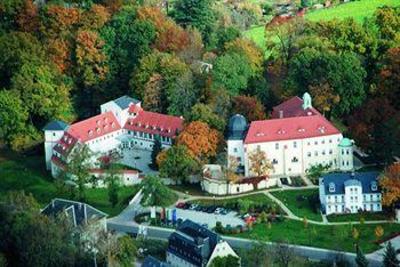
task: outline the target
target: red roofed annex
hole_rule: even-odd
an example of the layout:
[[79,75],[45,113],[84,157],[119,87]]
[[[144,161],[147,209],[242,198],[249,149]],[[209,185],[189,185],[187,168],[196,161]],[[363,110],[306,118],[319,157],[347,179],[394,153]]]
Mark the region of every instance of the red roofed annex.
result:
[[97,158],[113,155],[118,155],[123,158],[124,151],[137,150],[137,149],[151,151],[154,145],[155,139],[159,137],[163,147],[168,147],[172,145],[172,141],[183,128],[183,118],[146,111],[141,107],[141,102],[133,98],[126,96],[121,97],[108,102],[102,105],[100,114],[76,123],[68,125],[60,121],[53,121],[49,123],[44,127],[45,135],[45,145],[46,163],[47,169],[51,170],[53,176],[56,176],[59,172],[68,162],[68,156],[75,146],[80,145],[86,145]]

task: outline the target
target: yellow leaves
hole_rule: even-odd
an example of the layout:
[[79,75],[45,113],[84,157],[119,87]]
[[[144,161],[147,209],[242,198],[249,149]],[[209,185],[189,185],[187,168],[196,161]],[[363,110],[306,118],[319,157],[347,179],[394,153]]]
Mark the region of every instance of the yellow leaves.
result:
[[333,88],[329,85],[330,84],[326,82],[316,85],[310,85],[309,88],[310,92],[313,97],[314,106],[319,110],[323,112],[328,112],[332,109],[334,105],[338,104],[340,101],[340,96],[334,92]]
[[374,233],[375,231],[375,236],[376,236],[378,240],[384,235],[384,230],[382,226],[379,225],[375,228]]
[[387,167],[379,181],[379,183],[383,190],[382,204],[385,206],[390,206],[394,203],[400,199],[400,163],[395,163]]
[[257,149],[249,153],[250,169],[251,172],[258,176],[266,176],[268,175],[270,170],[273,169],[273,165],[271,163],[267,158],[265,152],[259,149]]
[[187,125],[177,139],[177,144],[185,145],[188,149],[191,155],[197,158],[215,156],[218,144],[220,139],[220,135],[218,131],[212,129],[205,123],[199,121],[195,121]]
[[250,40],[239,38],[238,38],[233,41],[230,42],[225,45],[225,50],[228,52],[234,52],[245,55],[249,61],[251,68],[254,73],[256,73],[262,70],[263,58],[263,54],[261,50]]

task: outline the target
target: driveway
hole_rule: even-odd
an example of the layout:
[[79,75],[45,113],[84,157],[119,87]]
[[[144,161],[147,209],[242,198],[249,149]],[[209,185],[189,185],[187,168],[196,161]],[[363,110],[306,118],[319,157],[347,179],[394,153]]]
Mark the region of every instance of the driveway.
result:
[[189,219],[200,224],[207,224],[209,229],[213,229],[211,228],[215,227],[217,221],[220,221],[223,226],[232,225],[230,226],[234,227],[238,225],[245,225],[244,221],[241,219],[237,217],[237,213],[235,212],[231,212],[225,215],[209,213],[198,211],[189,210],[181,209],[176,209],[177,218],[181,218],[182,220]]

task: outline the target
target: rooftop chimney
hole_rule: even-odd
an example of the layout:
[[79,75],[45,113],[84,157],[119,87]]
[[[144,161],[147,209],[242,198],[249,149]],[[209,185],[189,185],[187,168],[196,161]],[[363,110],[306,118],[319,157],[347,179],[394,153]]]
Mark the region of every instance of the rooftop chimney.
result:
[[283,110],[280,110],[279,113],[279,118],[283,118],[284,117]]

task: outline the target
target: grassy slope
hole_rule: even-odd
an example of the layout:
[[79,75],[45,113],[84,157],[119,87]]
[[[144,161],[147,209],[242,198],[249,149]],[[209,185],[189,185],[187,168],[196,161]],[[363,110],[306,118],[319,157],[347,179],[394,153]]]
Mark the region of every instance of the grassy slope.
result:
[[[330,8],[326,9],[317,10],[308,12],[305,17],[311,21],[328,20],[336,18],[339,19],[343,19],[349,17],[353,17],[357,22],[362,22],[364,18],[372,16],[375,10],[379,7],[384,5],[393,6],[400,6],[400,0],[361,0],[347,3]],[[265,40],[264,31],[264,26],[256,26],[249,30],[244,32],[244,36],[251,39],[262,48],[265,48],[264,38]]]
[[[329,226],[321,226],[309,224],[306,229],[301,221],[286,220],[286,221],[272,224],[271,230],[270,228],[269,230],[266,224],[258,224],[249,232],[241,233],[234,236],[238,237],[249,238],[266,241],[287,241],[292,244],[296,244],[323,248],[354,252],[354,244],[353,239],[351,236],[351,225]],[[380,248],[377,244],[374,243],[375,239],[374,229],[378,225],[357,225],[356,227],[360,234],[359,243],[364,253],[368,253]],[[391,234],[400,232],[400,224],[382,224],[385,233],[384,237],[390,236]]]
[[[59,197],[69,198],[67,195],[57,192],[57,188],[53,182],[53,179],[45,169],[44,161],[42,156],[25,156],[12,153],[8,151],[0,150],[0,199],[7,191],[16,190],[23,190],[28,193],[32,193],[42,207],[46,205],[52,198]],[[107,189],[87,189],[87,202],[97,208],[107,213],[111,216],[118,214],[126,205],[130,198],[134,196],[138,189],[137,187],[121,187],[119,191],[119,203],[113,208],[108,201]]]
[[[312,189],[308,190],[300,190],[302,191],[295,190],[291,190],[271,192],[272,195],[276,197],[280,200],[296,215],[301,218],[305,217],[310,220],[321,221],[323,220],[320,214],[315,212],[312,208],[307,198],[314,195],[318,195],[318,189]],[[305,199],[301,199],[302,196]]]

